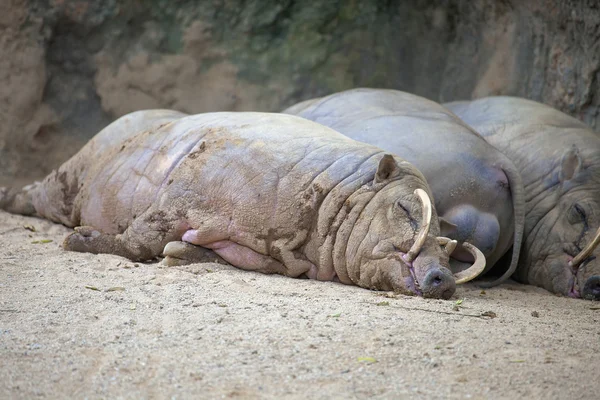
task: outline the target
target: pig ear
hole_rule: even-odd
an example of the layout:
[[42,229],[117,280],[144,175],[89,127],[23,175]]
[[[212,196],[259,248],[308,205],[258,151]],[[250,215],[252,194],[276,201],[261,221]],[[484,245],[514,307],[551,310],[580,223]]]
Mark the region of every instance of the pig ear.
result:
[[380,183],[398,176],[400,173],[400,169],[394,158],[391,154],[385,154],[380,161],[375,176],[375,183]]
[[440,228],[441,236],[448,237],[455,233],[457,229],[457,225],[454,224],[442,217],[438,217],[440,225]]
[[582,166],[582,159],[576,146],[575,145],[563,154],[561,162],[561,168],[559,172],[559,179],[561,183],[570,180],[576,176],[580,170]]

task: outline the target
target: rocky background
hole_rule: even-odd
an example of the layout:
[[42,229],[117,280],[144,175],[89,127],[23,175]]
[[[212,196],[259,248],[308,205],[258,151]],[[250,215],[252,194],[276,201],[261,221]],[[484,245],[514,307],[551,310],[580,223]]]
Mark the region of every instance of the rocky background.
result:
[[358,86],[394,88],[412,92],[440,102],[502,94],[517,95],[541,101],[582,119],[594,128],[600,127],[600,3],[596,0],[384,0],[376,1],[212,0],[0,0],[0,186],[40,177],[74,153],[83,143],[113,119],[131,111],[146,108],[169,108],[191,113],[221,110],[250,110],[277,111],[300,100]]

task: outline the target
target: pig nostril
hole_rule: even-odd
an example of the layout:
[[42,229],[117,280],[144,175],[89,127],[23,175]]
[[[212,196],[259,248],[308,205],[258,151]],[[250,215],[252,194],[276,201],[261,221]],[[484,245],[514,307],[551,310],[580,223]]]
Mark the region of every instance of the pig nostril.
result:
[[446,268],[440,267],[436,267],[430,269],[426,274],[421,284],[421,288],[423,292],[424,297],[449,299],[454,294],[456,287],[454,278],[450,272]]
[[582,297],[587,299],[594,300],[600,300],[600,276],[596,275],[597,276],[592,276],[586,280],[582,294]]

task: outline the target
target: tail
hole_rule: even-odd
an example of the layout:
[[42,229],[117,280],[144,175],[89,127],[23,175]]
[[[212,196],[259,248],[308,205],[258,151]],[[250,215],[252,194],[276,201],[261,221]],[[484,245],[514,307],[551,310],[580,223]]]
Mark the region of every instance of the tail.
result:
[[40,182],[36,182],[21,189],[14,189],[7,187],[0,187],[0,209],[16,214],[28,215],[32,215],[36,213],[32,200],[31,192]]
[[514,220],[514,240],[512,250],[512,257],[509,267],[501,277],[491,282],[479,284],[480,287],[488,288],[496,286],[502,283],[512,276],[516,270],[518,265],[524,231],[525,213],[524,186],[520,175],[514,166],[511,165],[503,170],[509,181],[512,196]]

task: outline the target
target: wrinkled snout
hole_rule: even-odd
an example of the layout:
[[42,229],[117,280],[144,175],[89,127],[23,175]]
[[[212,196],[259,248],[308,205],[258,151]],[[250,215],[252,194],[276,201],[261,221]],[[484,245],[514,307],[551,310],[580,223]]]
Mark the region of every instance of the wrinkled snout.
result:
[[451,271],[440,263],[440,258],[433,256],[424,254],[420,254],[412,263],[412,268],[415,280],[424,298],[434,298],[449,299],[455,293],[456,287],[456,280]]
[[455,279],[449,270],[441,266],[434,266],[429,268],[423,279],[420,283],[420,286],[424,297],[429,298],[436,298],[449,299],[455,293],[456,287]]
[[582,292],[581,291],[582,298],[590,300],[600,300],[600,275],[595,275],[588,278],[585,283]]

